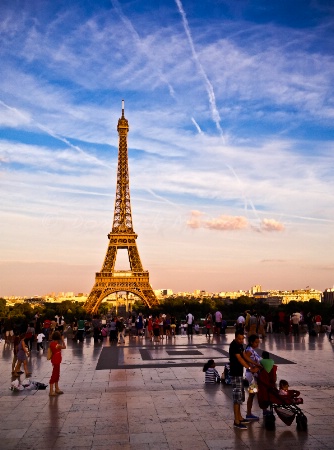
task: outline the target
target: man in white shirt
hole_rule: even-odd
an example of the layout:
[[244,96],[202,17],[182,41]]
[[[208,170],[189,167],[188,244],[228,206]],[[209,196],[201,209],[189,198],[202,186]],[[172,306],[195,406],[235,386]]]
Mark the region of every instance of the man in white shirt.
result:
[[190,313],[188,313],[186,317],[187,325],[187,333],[188,335],[192,335],[193,334],[193,330],[194,316]]
[[242,315],[240,315],[237,319],[236,326],[237,324],[236,329],[242,331],[242,332],[244,331],[245,323],[245,317]]
[[222,313],[220,311],[216,311],[215,316],[215,328],[214,332],[218,335],[220,335],[222,326]]
[[294,313],[291,317],[291,321],[292,325],[293,333],[294,336],[299,336],[299,329],[300,317],[300,313]]

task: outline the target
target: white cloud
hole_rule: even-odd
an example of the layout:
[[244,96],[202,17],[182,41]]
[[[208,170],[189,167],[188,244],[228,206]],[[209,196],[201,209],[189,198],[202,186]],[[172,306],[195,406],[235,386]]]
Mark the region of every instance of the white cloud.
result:
[[261,229],[265,231],[270,231],[268,232],[275,231],[279,231],[277,232],[283,231],[285,227],[284,226],[283,224],[273,219],[268,219],[264,218],[262,221],[261,225]]

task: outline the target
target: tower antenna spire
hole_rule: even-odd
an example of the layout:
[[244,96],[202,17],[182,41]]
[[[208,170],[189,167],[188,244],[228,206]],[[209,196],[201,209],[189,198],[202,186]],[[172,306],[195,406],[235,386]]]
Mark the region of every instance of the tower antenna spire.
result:
[[122,118],[124,118],[124,100],[122,100]]

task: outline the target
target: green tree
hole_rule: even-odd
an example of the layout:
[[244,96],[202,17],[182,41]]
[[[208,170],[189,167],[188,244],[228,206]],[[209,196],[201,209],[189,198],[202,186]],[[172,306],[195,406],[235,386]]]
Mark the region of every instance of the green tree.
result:
[[8,314],[9,310],[9,309],[6,305],[6,300],[4,298],[0,298],[0,317],[4,317]]

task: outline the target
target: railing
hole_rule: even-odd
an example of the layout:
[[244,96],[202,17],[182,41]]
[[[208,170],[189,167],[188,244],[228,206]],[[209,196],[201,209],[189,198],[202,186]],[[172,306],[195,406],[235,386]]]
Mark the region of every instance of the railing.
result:
[[149,277],[149,272],[147,271],[140,272],[126,271],[114,271],[112,272],[100,272],[96,273],[96,278],[102,278],[121,277]]

